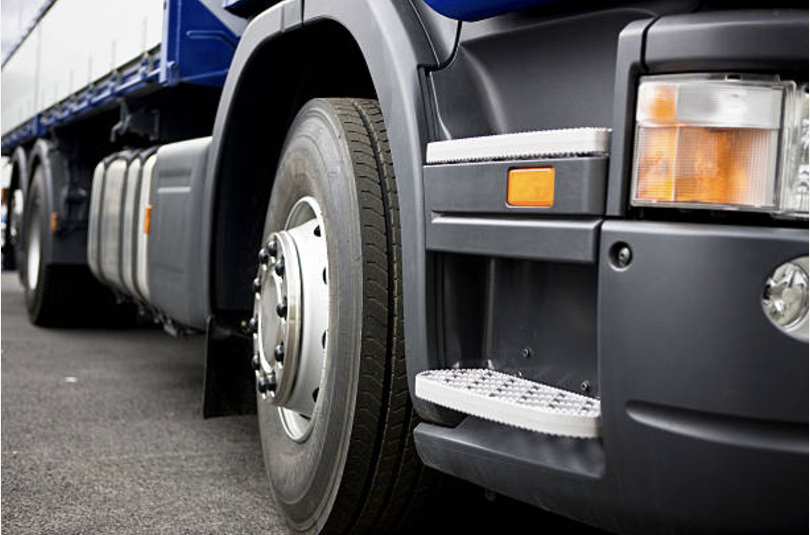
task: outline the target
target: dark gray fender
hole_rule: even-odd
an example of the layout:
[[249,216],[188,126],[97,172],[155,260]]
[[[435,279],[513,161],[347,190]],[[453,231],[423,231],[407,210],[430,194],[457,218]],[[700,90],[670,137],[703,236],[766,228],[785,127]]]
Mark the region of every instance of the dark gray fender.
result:
[[[212,314],[216,314],[213,262],[218,186],[220,180],[239,180],[238,176],[226,177],[227,169],[221,169],[232,100],[247,66],[258,49],[269,40],[320,20],[330,20],[341,25],[351,34],[363,54],[385,117],[397,178],[402,229],[405,329],[410,387],[412,393],[415,373],[426,368],[428,346],[425,235],[421,171],[428,134],[424,102],[421,90],[419,66],[435,65],[437,60],[425,34],[423,26],[409,2],[382,2],[378,0],[335,1],[331,0],[307,0],[304,4],[299,0],[288,0],[269,9],[251,21],[240,40],[223,91],[215,123],[204,196],[203,220],[210,224],[204,241],[204,280],[208,281],[206,296]],[[433,412],[427,405],[414,398],[417,411],[424,417],[430,419]],[[284,73],[279,73],[279,83],[284,83]]]
[[24,194],[26,210],[29,202],[28,191],[35,170],[39,165],[43,166],[45,182],[45,190],[47,213],[57,213],[57,233],[47,232],[42,248],[42,261],[47,264],[76,265],[83,265],[87,263],[86,241],[87,237],[87,232],[64,232],[60,225],[65,219],[62,198],[70,181],[70,171],[67,159],[52,143],[43,139],[38,139],[32,149],[28,159],[27,164]]

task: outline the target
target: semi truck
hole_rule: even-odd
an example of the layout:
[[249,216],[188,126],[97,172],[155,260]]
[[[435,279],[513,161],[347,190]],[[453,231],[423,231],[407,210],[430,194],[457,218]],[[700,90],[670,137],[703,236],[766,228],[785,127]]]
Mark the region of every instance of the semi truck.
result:
[[203,416],[256,413],[269,486],[291,529],[312,533],[386,533],[401,529],[428,503],[442,504],[435,481],[449,476],[618,534],[807,532],[808,412],[808,5],[790,0],[282,0],[49,0],[2,65],[2,152],[11,165],[3,263],[19,270],[30,322],[43,327],[131,325],[138,316],[151,318],[172,335],[205,334]]

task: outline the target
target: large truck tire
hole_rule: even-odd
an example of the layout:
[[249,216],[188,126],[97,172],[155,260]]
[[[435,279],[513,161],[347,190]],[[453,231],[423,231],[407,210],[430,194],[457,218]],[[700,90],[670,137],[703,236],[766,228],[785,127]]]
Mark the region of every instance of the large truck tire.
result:
[[304,106],[293,123],[281,155],[266,218],[255,290],[254,342],[259,426],[265,464],[275,499],[294,530],[313,533],[394,533],[414,519],[430,490],[434,474],[421,464],[413,443],[413,429],[417,420],[408,393],[403,335],[402,266],[397,189],[383,118],[376,101],[349,99],[313,100]]
[[41,165],[35,169],[29,188],[29,193],[23,219],[23,249],[20,268],[29,320],[35,325],[46,327],[99,326],[110,327],[125,327],[133,324],[137,314],[137,308],[131,303],[117,303],[114,295],[93,278],[92,274],[86,265],[61,265],[48,263],[45,254],[47,245],[52,238],[45,194],[45,174]]

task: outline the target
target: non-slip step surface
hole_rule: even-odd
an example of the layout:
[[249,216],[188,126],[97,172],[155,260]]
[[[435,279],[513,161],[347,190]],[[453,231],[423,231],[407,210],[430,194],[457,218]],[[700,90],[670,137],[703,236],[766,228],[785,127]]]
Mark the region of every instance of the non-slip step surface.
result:
[[572,128],[564,129],[535,131],[449,140],[429,143],[427,147],[426,161],[427,165],[445,163],[457,163],[514,159],[589,156],[606,155],[610,149],[611,131],[606,128]]
[[555,435],[582,438],[598,438],[601,433],[601,413],[599,400],[547,385],[488,369],[446,369],[442,370],[430,370],[419,373],[416,378],[416,397],[467,414],[528,430]]

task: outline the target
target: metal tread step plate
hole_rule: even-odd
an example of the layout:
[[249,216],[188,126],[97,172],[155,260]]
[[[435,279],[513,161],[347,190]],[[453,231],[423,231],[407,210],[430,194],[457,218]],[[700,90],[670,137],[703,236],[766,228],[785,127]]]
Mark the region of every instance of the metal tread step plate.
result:
[[597,127],[548,130],[466,138],[428,143],[426,161],[427,165],[517,159],[570,157],[581,156],[604,156],[610,151],[611,129]]
[[416,376],[416,397],[467,414],[532,431],[561,436],[581,438],[598,438],[601,434],[601,412],[599,400],[511,375],[487,369],[444,369],[423,371]]

